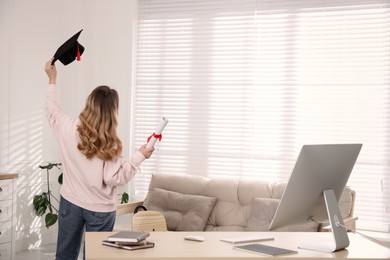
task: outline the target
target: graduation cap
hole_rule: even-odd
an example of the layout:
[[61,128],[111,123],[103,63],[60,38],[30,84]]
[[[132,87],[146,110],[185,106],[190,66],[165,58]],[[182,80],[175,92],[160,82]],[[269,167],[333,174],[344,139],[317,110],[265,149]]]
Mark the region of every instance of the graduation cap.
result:
[[77,41],[80,34],[81,34],[82,30],[81,30],[73,36],[64,43],[59,47],[54,55],[54,58],[51,64],[54,65],[55,61],[60,60],[61,63],[66,66],[72,62],[77,58],[78,62],[80,59],[80,57],[84,51],[85,48]]

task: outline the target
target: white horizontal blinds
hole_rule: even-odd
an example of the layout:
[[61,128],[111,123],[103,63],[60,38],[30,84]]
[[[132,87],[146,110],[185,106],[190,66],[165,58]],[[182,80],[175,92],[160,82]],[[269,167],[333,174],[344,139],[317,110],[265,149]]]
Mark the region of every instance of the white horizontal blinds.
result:
[[[237,157],[240,144],[234,135],[240,134],[239,126],[244,123],[245,118],[235,112],[243,109],[239,106],[249,106],[240,99],[236,101],[235,97],[240,91],[235,90],[240,87],[238,83],[245,79],[243,71],[233,75],[235,65],[226,63],[232,59],[246,66],[240,50],[245,43],[245,34],[242,30],[249,21],[253,20],[254,8],[250,8],[251,17],[243,14],[246,5],[232,1],[207,1],[201,2],[183,1],[177,2],[158,1],[154,2],[140,2],[138,45],[136,100],[135,114],[136,118],[135,135],[137,145],[144,141],[145,132],[151,132],[159,117],[166,116],[170,121],[164,131],[160,150],[143,167],[142,172],[149,174],[155,171],[185,173],[205,175],[212,174],[211,167],[217,172],[221,172],[221,166],[236,174],[241,171],[242,162],[230,159]],[[235,20],[222,28],[221,33],[225,39],[227,33],[238,41],[221,42],[218,37],[214,40],[214,11],[227,12]],[[145,196],[145,191],[136,187],[150,180],[148,174],[135,178],[136,196]],[[226,75],[217,66],[226,66],[232,75]],[[224,133],[228,139],[222,141],[214,132]],[[226,162],[226,152],[230,156]],[[223,99],[219,98],[221,89]],[[234,14],[238,8],[240,14]],[[214,56],[213,60],[208,60]]]
[[135,178],[136,197],[141,198],[145,197],[151,172],[172,172],[203,175],[255,176],[266,179],[281,179],[287,181],[302,144],[325,143],[363,143],[363,148],[349,183],[357,191],[358,197],[354,213],[360,217],[359,223],[377,223],[372,228],[385,229],[390,221],[389,131],[390,41],[390,9],[388,1],[343,1],[339,0],[315,1],[260,1],[208,1],[175,1],[139,1],[139,13],[135,100],[135,126],[134,139],[137,146],[145,142],[146,135],[155,129],[160,117],[165,116],[170,120],[163,134],[163,141],[151,159],[144,163],[142,170],[144,174]]

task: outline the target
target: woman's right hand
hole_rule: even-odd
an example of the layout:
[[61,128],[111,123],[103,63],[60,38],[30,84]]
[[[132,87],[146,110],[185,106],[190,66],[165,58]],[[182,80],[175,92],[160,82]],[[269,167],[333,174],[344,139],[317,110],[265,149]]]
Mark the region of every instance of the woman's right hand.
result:
[[54,64],[52,66],[51,64],[54,58],[51,58],[47,63],[46,61],[45,67],[45,71],[49,79],[49,84],[56,84],[57,73],[56,68]]
[[148,148],[146,148],[146,144],[142,145],[138,150],[140,152],[144,155],[146,159],[150,158],[155,148],[154,147]]

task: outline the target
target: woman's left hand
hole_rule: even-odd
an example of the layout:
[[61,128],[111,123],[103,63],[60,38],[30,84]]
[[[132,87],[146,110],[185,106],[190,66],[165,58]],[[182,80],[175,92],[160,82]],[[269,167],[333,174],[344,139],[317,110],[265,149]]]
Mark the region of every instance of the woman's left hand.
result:
[[54,64],[52,66],[51,64],[54,58],[51,58],[47,63],[46,61],[45,67],[45,71],[49,79],[49,84],[56,84],[57,73],[56,68]]

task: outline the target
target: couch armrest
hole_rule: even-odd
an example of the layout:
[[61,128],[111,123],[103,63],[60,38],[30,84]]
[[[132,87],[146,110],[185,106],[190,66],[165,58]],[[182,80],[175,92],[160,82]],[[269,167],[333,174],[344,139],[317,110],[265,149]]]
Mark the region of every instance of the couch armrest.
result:
[[[344,223],[344,224],[347,228],[347,231],[352,231],[356,230],[356,222],[358,218],[359,217],[350,217],[343,219]],[[331,230],[331,229],[330,225],[326,225],[328,226],[321,227],[320,230],[322,232],[330,232]]]
[[116,215],[118,216],[126,214],[130,214],[134,213],[135,208],[138,206],[143,204],[143,201],[134,201],[136,202],[131,202],[117,205],[116,210]]

